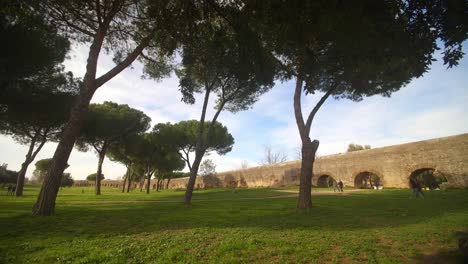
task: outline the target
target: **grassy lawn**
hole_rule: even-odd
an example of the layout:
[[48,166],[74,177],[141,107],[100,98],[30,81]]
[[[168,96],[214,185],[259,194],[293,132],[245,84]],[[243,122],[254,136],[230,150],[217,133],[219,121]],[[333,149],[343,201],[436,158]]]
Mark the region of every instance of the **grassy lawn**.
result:
[[426,199],[410,199],[410,190],[392,190],[357,192],[347,195],[319,195],[318,191],[313,198],[314,209],[304,212],[295,210],[296,200],[292,188],[276,189],[271,188],[253,189],[218,189],[195,191],[193,205],[188,207],[181,203],[184,191],[164,191],[147,195],[138,191],[123,194],[113,188],[102,188],[103,196],[95,197],[91,188],[65,188],[59,192],[55,215],[51,217],[32,217],[29,213],[40,188],[27,186],[24,198],[8,197],[2,188],[0,195],[0,263],[257,263],[457,263],[463,260],[457,249],[457,231],[468,231],[468,190],[455,190],[426,192]]

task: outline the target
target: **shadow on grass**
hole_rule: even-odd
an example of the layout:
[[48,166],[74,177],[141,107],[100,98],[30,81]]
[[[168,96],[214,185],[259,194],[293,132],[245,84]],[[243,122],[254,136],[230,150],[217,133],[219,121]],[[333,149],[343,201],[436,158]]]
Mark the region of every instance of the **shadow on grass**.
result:
[[[415,224],[425,221],[436,220],[441,216],[467,210],[466,191],[428,194],[426,199],[412,200],[405,191],[392,191],[385,193],[363,193],[344,196],[315,196],[313,209],[306,211],[295,210],[296,199],[291,197],[278,199],[244,199],[235,200],[236,194],[222,189],[221,191],[198,192],[192,206],[186,206],[181,203],[183,193],[172,194],[167,198],[160,201],[128,201],[124,203],[101,203],[93,199],[91,203],[62,200],[57,202],[56,215],[49,217],[31,217],[30,212],[33,201],[13,204],[2,203],[2,210],[0,214],[0,226],[9,228],[2,228],[0,235],[15,236],[67,236],[79,234],[95,235],[134,234],[144,231],[181,230],[196,228],[244,228],[257,227],[276,230],[301,229],[314,230],[333,230],[337,232],[344,230],[355,230],[392,227]],[[251,190],[239,194],[239,198],[247,198],[253,195]],[[261,195],[268,197],[280,191],[271,190]],[[200,201],[205,199],[210,201]]]
[[468,257],[464,257],[458,250],[452,250],[450,251],[441,251],[433,253],[427,254],[422,254],[418,255],[413,258],[414,262],[420,264],[438,264],[442,263],[449,264],[459,264],[468,263]]

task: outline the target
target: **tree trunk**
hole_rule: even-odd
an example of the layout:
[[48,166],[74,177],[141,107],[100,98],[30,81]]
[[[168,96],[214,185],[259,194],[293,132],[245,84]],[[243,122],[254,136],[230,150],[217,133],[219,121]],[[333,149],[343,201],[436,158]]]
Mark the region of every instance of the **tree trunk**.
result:
[[126,184],[127,180],[127,175],[125,175],[124,182],[123,181],[122,191],[120,192],[124,193],[125,191]]
[[90,47],[86,68],[86,73],[83,79],[83,84],[72,108],[70,114],[67,124],[62,133],[61,138],[53,157],[50,168],[45,176],[39,195],[32,211],[33,215],[38,215],[47,216],[53,213],[55,206],[56,197],[59,189],[61,177],[65,168],[66,168],[68,159],[82,127],[84,119],[86,113],[91,99],[96,89],[96,77],[97,63],[102,44],[105,36],[106,29],[100,29],[96,34]]
[[139,184],[140,192],[142,192],[145,180],[145,177],[141,177],[144,179],[140,180]]
[[30,163],[27,159],[24,163],[23,161],[20,171],[18,173],[16,187],[15,195],[18,196],[22,196],[23,194],[24,184],[26,172],[28,167]]
[[32,161],[31,156],[32,158],[35,142],[36,144],[37,135],[35,135],[31,140],[30,144],[25,160],[22,164],[21,169],[18,173],[17,180],[15,195],[18,196],[22,196],[23,194],[24,184],[26,172],[29,165]]
[[147,179],[146,193],[148,194],[150,193],[151,183],[151,179],[152,173],[148,172]]
[[302,148],[301,152],[302,154],[301,167],[300,184],[298,202],[297,208],[302,209],[311,208],[312,206],[311,188],[312,184],[313,167],[315,159],[315,155],[319,145],[319,141],[317,140],[311,141],[309,136],[311,125],[315,115],[326,100],[332,93],[336,87],[326,92],[312,110],[307,119],[306,123],[304,123],[301,106],[301,99],[303,80],[300,70],[296,80],[296,84],[294,96],[294,110],[296,122],[300,135],[302,143]]
[[169,189],[169,184],[171,179],[169,178],[168,177],[165,189],[167,189],[165,190]]
[[56,197],[59,189],[61,177],[64,171],[67,166],[67,162],[83,123],[85,113],[86,113],[91,98],[94,91],[87,94],[80,93],[71,112],[68,122],[62,134],[61,139],[54,154],[50,167],[46,174],[36,203],[33,208],[33,215],[38,215],[47,216],[52,214],[55,206]]
[[165,178],[161,179],[160,188],[162,190],[164,190],[165,185],[164,184],[164,179]]
[[128,180],[127,191],[127,193],[129,193],[132,181],[130,177]]
[[95,194],[97,195],[101,195],[101,182],[102,168],[103,160],[104,162],[107,147],[107,143],[105,141],[100,152],[98,152],[99,156],[97,171],[95,183]]
[[304,140],[303,139],[302,152],[301,169],[299,194],[297,207],[300,209],[312,208],[312,203],[311,190],[312,184],[313,166],[315,158],[315,154],[319,144],[319,143],[316,139],[312,142],[308,139]]
[[127,165],[127,170],[126,172],[124,181],[122,189],[122,193],[126,192],[125,191],[126,183],[130,181],[130,178],[132,171],[131,172],[132,166],[130,162],[130,165]]
[[15,195],[18,196],[22,196],[23,194],[24,184],[26,172],[29,165],[35,158],[46,142],[47,138],[48,129],[46,129],[43,135],[39,145],[35,151],[34,148],[38,137],[40,133],[41,132],[37,131],[31,140],[30,144],[25,160],[22,165],[20,172],[18,174]]
[[148,44],[154,32],[143,38],[139,44],[126,58],[96,80],[97,64],[102,45],[108,29],[111,20],[107,20],[98,27],[89,50],[86,68],[86,72],[83,78],[83,84],[70,113],[69,119],[62,134],[52,160],[51,165],[46,175],[36,202],[32,210],[33,215],[41,215],[45,216],[50,215],[54,212],[56,198],[60,184],[60,180],[77,137],[83,125],[84,117],[89,105],[91,99],[96,89],[114,77],[118,74],[134,61]]
[[196,156],[193,163],[192,168],[190,172],[190,177],[187,186],[184,203],[188,205],[190,204],[196,180],[196,178],[198,171],[203,155],[196,153]]

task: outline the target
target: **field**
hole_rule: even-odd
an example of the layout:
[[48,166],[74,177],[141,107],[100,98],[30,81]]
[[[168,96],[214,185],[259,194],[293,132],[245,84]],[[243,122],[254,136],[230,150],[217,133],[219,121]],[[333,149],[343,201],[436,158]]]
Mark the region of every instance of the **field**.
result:
[[0,263],[244,263],[460,263],[463,259],[457,248],[457,232],[468,232],[468,190],[454,190],[426,192],[426,199],[410,199],[410,190],[393,190],[354,192],[341,195],[328,195],[322,190],[314,190],[314,208],[308,211],[296,211],[295,188],[223,189],[201,190],[194,193],[193,205],[187,207],[181,203],[184,191],[164,191],[147,195],[138,191],[123,194],[112,188],[103,188],[103,196],[95,197],[91,188],[65,188],[59,192],[55,215],[50,217],[32,217],[30,211],[40,188],[27,186],[25,196],[19,198],[7,196],[4,189],[0,189]]

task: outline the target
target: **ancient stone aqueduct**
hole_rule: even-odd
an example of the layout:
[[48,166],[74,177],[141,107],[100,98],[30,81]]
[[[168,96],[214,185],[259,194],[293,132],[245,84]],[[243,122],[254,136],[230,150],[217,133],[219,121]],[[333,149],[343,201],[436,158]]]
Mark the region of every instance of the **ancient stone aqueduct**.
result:
[[[456,187],[468,187],[468,133],[459,135],[409,143],[378,148],[347,153],[324,156],[316,159],[314,169],[313,184],[317,185],[321,178],[328,176],[336,180],[341,179],[346,186],[355,186],[358,182],[359,176],[371,172],[379,177],[383,186],[404,188],[408,187],[408,179],[413,172],[423,169],[432,169],[445,176],[448,185]],[[300,161],[291,161],[283,163],[238,170],[222,172],[214,176],[197,177],[196,187],[201,188],[234,186],[241,187],[273,187],[299,185],[299,175]],[[170,180],[169,188],[185,188],[189,178],[182,178]],[[109,180],[102,181],[103,186],[121,187],[122,182]],[[94,183],[85,181],[76,181],[76,186],[91,185]]]

